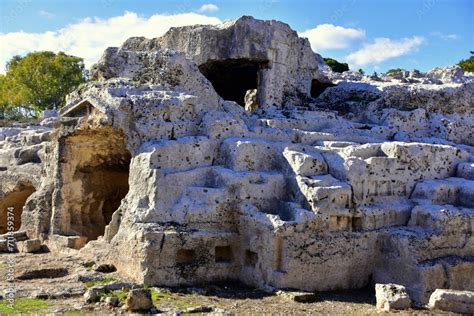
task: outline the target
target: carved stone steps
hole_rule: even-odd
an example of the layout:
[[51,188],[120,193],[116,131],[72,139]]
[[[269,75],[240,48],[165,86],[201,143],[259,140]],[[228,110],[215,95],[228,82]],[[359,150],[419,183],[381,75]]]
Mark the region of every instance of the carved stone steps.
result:
[[458,164],[456,173],[458,177],[467,179],[472,180],[474,180],[474,162],[463,162]]
[[474,207],[474,181],[461,178],[445,178],[447,179],[433,180],[426,180],[418,183],[411,195],[411,199],[412,199],[421,203],[427,203],[439,205],[449,204],[451,205],[469,207]]

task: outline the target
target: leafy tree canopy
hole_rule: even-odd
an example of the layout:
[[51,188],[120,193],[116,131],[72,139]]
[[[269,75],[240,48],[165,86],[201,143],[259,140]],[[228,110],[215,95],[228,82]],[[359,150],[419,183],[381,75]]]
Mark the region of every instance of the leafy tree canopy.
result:
[[[469,59],[461,60],[458,64],[464,71],[469,72],[474,72],[474,56],[471,56]],[[471,54],[474,54],[474,51],[471,51]]]
[[389,74],[396,73],[404,70],[400,68],[396,68],[394,69],[390,69],[386,72],[387,76]]
[[15,118],[18,116],[37,116],[42,110],[49,109],[58,109],[64,105],[66,95],[72,91],[77,86],[85,81],[83,59],[78,57],[67,55],[61,52],[57,54],[47,51],[30,53],[23,57],[19,56],[15,56],[7,63],[6,70],[6,75],[0,75],[0,116],[9,116]]
[[324,62],[332,69],[332,71],[341,73],[349,70],[349,67],[347,63],[341,63],[334,59],[330,58],[323,58]]

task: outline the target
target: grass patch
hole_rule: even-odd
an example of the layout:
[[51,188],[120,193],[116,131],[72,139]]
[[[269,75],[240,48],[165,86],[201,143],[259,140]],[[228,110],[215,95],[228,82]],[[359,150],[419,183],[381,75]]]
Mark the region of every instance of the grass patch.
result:
[[116,297],[120,299],[121,301],[125,301],[128,295],[129,290],[127,289],[123,289],[125,290],[118,290],[107,293],[106,294],[105,296],[108,297]]
[[100,300],[104,299],[108,297],[117,297],[120,301],[124,302],[126,299],[128,295],[129,291],[129,289],[121,289],[123,290],[105,291],[104,292],[99,294],[100,298]]
[[89,281],[84,283],[87,288],[89,288],[96,285],[100,285],[107,284],[112,282],[119,281],[115,278],[111,277],[107,277],[102,280],[94,281]]
[[170,292],[159,291],[155,289],[151,289],[151,294],[153,302],[157,301],[161,299],[170,298],[172,297],[172,293]]
[[19,298],[14,301],[13,308],[10,308],[9,302],[5,300],[0,301],[0,314],[10,315],[14,315],[28,313],[45,311],[44,310],[51,306],[46,300],[37,299],[29,298]]
[[[166,305],[171,305],[175,307],[180,310],[184,310],[188,308],[193,307],[199,306],[198,302],[193,301],[193,295],[186,295],[186,297],[179,297],[180,295],[169,292],[159,291],[153,288],[151,291],[152,296],[152,300],[155,306]],[[194,316],[199,314],[193,313]]]

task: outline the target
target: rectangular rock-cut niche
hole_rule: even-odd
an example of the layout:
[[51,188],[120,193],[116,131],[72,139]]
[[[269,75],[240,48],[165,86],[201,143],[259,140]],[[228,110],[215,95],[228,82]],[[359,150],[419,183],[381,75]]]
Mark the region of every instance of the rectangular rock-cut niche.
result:
[[362,229],[362,218],[360,217],[353,217],[352,220],[352,230],[355,231],[361,231]]
[[218,263],[231,263],[233,260],[233,254],[232,250],[230,246],[216,246],[215,249],[215,262]]
[[351,218],[348,216],[343,216],[333,215],[331,216],[330,217],[330,221],[329,225],[330,231],[346,231],[350,230],[351,226]]
[[176,258],[176,263],[179,264],[191,264],[195,263],[195,257],[196,259],[195,251],[191,249],[180,249],[177,251]]
[[246,250],[245,255],[245,264],[249,266],[254,266],[257,264],[258,260],[258,255],[257,253],[250,250]]
[[286,273],[286,271],[284,267],[284,241],[282,237],[278,236],[274,238],[274,253],[273,268],[274,270],[279,272]]

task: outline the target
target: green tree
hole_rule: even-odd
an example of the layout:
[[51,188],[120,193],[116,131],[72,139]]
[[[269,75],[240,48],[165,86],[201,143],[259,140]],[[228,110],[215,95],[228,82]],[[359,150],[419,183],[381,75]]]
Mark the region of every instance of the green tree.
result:
[[41,111],[47,109],[58,109],[64,105],[66,95],[72,91],[77,86],[85,81],[84,72],[84,64],[82,58],[67,55],[61,52],[57,54],[51,52],[45,51],[29,53],[25,57],[15,56],[7,63],[6,70],[6,75],[0,79],[0,105],[3,109],[3,113],[8,112],[15,114],[17,112],[24,114],[25,116],[36,115]]
[[330,58],[323,58],[324,62],[332,69],[332,71],[341,73],[349,70],[349,67],[347,63],[341,63],[334,59]]
[[399,72],[403,70],[404,69],[398,68],[394,68],[396,69],[390,69],[385,73],[388,75],[390,74]]
[[6,119],[4,118],[15,119],[19,118],[24,115],[20,115],[21,112],[30,112],[23,109],[25,108],[15,105],[20,103],[18,99],[19,94],[12,85],[11,80],[8,80],[8,77],[4,75],[0,75],[0,119]]
[[[471,56],[469,59],[462,60],[457,64],[465,71],[470,72],[474,72],[474,56]],[[469,52],[473,55],[474,55],[474,51]]]
[[359,70],[358,68],[358,73],[361,73],[359,74],[364,75],[365,74],[364,70],[360,68]]

